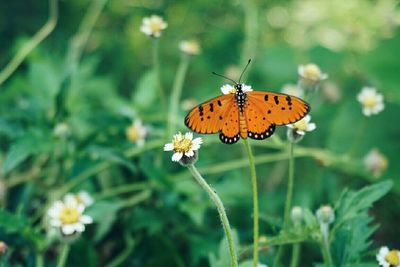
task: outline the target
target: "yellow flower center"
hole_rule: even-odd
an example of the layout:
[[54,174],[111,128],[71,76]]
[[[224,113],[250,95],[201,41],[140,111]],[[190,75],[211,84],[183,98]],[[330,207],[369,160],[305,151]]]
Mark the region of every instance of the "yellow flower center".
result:
[[376,98],[374,96],[370,96],[366,98],[363,102],[364,107],[368,108],[372,108],[376,106],[377,102]]
[[385,260],[390,264],[396,266],[400,264],[399,251],[395,250],[391,250],[385,257]]
[[77,209],[75,208],[64,206],[59,216],[59,218],[63,225],[64,224],[73,224],[79,222],[80,217],[81,215]]
[[157,33],[161,31],[162,30],[161,27],[161,23],[158,21],[151,21],[149,26],[151,30],[152,33]]
[[173,145],[175,152],[187,153],[191,148],[192,146],[192,140],[181,137],[181,138],[178,137],[173,139]]
[[306,131],[307,130],[308,122],[307,123],[304,119],[302,120],[301,120],[295,123],[294,126],[297,129],[302,131]]
[[321,77],[321,72],[318,66],[314,64],[309,64],[304,67],[304,76],[305,78],[314,79],[319,79],[320,75]]
[[126,137],[127,135],[128,140],[134,142],[139,140],[140,138],[139,130],[138,129],[135,125],[131,125],[131,126],[127,128],[126,133]]

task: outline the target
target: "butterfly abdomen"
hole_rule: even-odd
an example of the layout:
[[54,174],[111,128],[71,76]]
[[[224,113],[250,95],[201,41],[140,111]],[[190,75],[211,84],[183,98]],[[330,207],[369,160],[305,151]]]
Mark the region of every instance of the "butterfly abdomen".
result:
[[240,112],[239,118],[239,122],[240,136],[244,139],[246,139],[248,135],[248,130],[246,120],[243,112]]

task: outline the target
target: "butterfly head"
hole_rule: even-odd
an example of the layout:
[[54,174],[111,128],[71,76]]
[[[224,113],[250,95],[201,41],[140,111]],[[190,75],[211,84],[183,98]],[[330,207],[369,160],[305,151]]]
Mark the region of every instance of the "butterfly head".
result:
[[242,91],[243,84],[239,83],[236,83],[234,87],[236,90],[236,91],[240,91],[238,92]]

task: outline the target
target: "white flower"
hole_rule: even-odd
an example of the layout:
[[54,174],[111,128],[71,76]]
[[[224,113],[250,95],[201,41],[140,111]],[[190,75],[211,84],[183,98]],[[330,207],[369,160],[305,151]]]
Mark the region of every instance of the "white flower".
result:
[[379,177],[387,167],[388,165],[388,161],[387,159],[379,150],[375,149],[371,149],[368,154],[364,157],[364,164],[368,170],[372,172],[372,173],[375,177]]
[[200,146],[203,142],[201,138],[197,138],[193,139],[193,134],[190,132],[185,133],[185,135],[179,132],[179,133],[173,136],[172,143],[167,143],[164,147],[164,151],[173,151],[175,152],[172,157],[172,161],[178,162],[179,161],[185,156],[185,157],[190,158],[195,156],[195,151],[197,151],[200,147]]
[[304,98],[304,91],[298,86],[294,84],[285,84],[282,89],[281,91],[282,93],[294,96],[301,98]]
[[144,126],[143,125],[141,120],[137,119],[126,129],[126,135],[128,140],[132,142],[137,142],[135,143],[139,146],[141,146],[144,144],[145,140],[146,137],[148,133],[148,129]]
[[69,197],[64,199],[64,201],[57,201],[51,206],[47,212],[50,220],[50,225],[55,228],[59,228],[62,234],[68,236],[77,233],[82,233],[85,229],[85,224],[91,224],[94,220],[89,216],[83,214],[85,207],[83,204],[79,203],[75,197]]
[[381,247],[376,257],[377,260],[379,265],[385,267],[400,267],[400,252],[397,250],[393,250],[389,251],[388,247]]
[[292,220],[294,224],[298,224],[302,221],[304,216],[303,214],[303,210],[302,208],[298,206],[294,206],[291,211],[291,220]]
[[[236,91],[235,86],[228,84],[224,84],[221,88],[222,93],[226,95],[227,94],[232,94],[236,93]],[[249,92],[254,90],[251,87],[251,86],[245,84],[241,84],[242,88],[242,90],[244,93]]]
[[328,75],[324,73],[323,74],[318,65],[311,63],[304,65],[300,65],[298,68],[298,73],[302,80],[303,80],[308,83],[314,84],[326,79],[327,79]]
[[151,15],[153,16],[143,18],[141,27],[140,28],[141,32],[142,32],[149,36],[159,38],[161,35],[162,30],[166,29],[168,25],[161,17],[156,15]]
[[310,132],[316,129],[316,125],[317,124],[309,122],[311,121],[311,117],[310,115],[306,115],[304,118],[292,124],[286,125],[298,134],[301,135],[305,135],[306,132]]
[[257,265],[257,267],[269,267],[265,264],[263,264],[259,262]]
[[330,224],[334,221],[335,217],[334,211],[333,210],[331,206],[327,205],[326,206],[322,206],[317,210],[316,214],[317,218],[320,223]]
[[383,95],[377,93],[376,89],[372,87],[364,87],[361,92],[357,95],[357,100],[362,104],[363,108],[362,113],[366,116],[370,116],[373,114],[377,114],[381,112],[384,108],[384,106],[383,99],[384,101]]
[[83,204],[86,208],[87,207],[93,204],[94,200],[93,199],[88,192],[84,191],[80,191],[79,193],[73,194],[70,193],[65,196],[64,199],[65,202],[69,202],[71,201],[70,199],[74,197],[79,204]]
[[53,134],[58,137],[63,137],[67,136],[70,132],[70,129],[67,123],[63,122],[61,122],[56,125],[53,130]]
[[200,48],[199,43],[193,40],[184,40],[186,41],[181,41],[179,45],[180,50],[184,53],[188,55],[198,55],[200,52]]

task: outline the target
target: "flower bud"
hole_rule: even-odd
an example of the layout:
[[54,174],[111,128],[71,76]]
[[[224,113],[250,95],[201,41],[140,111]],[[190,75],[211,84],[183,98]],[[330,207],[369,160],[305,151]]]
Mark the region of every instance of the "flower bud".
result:
[[316,215],[318,220],[320,224],[330,224],[334,221],[335,217],[334,211],[333,210],[331,206],[327,205],[323,206],[322,206],[317,210]]

